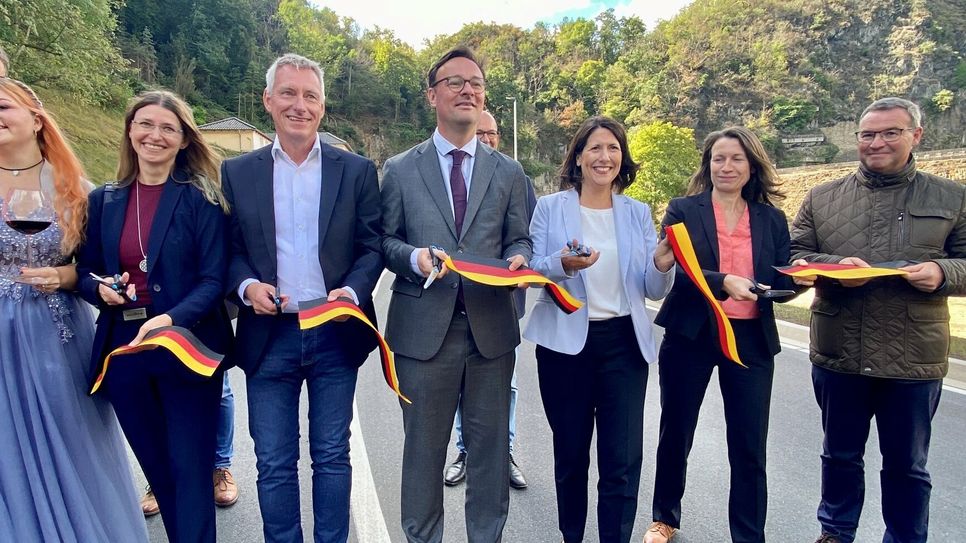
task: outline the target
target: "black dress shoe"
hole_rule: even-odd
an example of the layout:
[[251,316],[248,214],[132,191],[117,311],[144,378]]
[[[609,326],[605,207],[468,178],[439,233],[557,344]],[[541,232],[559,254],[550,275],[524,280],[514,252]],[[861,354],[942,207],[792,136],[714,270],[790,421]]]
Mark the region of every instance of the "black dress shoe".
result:
[[444,472],[444,484],[448,486],[455,486],[462,482],[466,476],[466,452],[460,452],[454,462],[447,466]]
[[517,465],[511,454],[509,465],[509,483],[512,488],[517,489],[523,489],[527,488],[528,484],[521,470]]

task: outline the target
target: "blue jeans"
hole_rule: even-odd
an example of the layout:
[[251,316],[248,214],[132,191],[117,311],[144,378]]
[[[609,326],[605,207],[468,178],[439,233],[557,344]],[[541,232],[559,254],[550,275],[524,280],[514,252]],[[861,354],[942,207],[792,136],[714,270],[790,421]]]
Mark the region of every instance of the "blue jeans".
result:
[[[514,370],[511,382],[509,417],[509,450],[512,454],[515,434],[515,410],[517,399],[517,380],[516,365],[514,365]],[[456,447],[460,453],[465,453],[466,449],[463,441],[462,430],[462,419],[461,415],[462,409],[460,404],[457,409],[454,422],[457,440]],[[519,346],[515,350],[515,362],[518,360]]]
[[348,536],[351,469],[349,458],[349,427],[352,417],[352,406],[358,368],[347,360],[324,326],[302,333],[294,316],[285,315],[279,318],[261,364],[247,380],[250,430],[254,443],[258,476],[257,485],[265,542],[303,542],[300,517],[298,469],[299,449],[299,399],[303,382],[308,386],[310,451],[313,474],[314,542],[345,542]]
[[825,434],[822,456],[822,496],[817,515],[823,532],[833,535],[844,543],[851,543],[854,539],[864,501],[864,455],[872,417],[876,419],[882,463],[880,477],[882,492],[882,516],[886,527],[882,543],[919,543],[927,540],[931,479],[926,467],[931,431],[931,421],[937,410],[942,390],[942,380],[912,380],[880,378],[835,372],[813,365],[812,377],[815,396],[822,412],[822,423]]
[[226,468],[230,467],[233,454],[234,416],[234,399],[228,376],[227,370],[224,374],[220,405],[214,468]]

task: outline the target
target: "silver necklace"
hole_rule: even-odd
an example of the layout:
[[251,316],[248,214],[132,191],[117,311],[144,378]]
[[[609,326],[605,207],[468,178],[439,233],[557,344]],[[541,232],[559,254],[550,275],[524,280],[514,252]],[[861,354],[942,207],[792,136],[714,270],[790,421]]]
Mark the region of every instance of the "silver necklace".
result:
[[142,258],[138,265],[141,272],[147,273],[148,269],[146,254],[143,247],[141,227],[140,209],[139,190],[139,180],[135,180],[136,206],[137,228],[139,248]]

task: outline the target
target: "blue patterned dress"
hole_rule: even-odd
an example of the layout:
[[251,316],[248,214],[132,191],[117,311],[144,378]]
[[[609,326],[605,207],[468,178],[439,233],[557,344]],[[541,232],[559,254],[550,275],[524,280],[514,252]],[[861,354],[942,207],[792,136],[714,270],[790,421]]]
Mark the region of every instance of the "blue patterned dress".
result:
[[[0,278],[0,541],[24,543],[43,542],[147,542],[147,534],[121,436],[110,404],[100,397],[89,397],[89,360],[93,336],[92,309],[76,295],[60,291],[47,295],[32,287]],[[25,265],[27,237],[0,221],[0,271]],[[59,248],[62,232],[56,223],[33,237],[34,266],[55,266],[65,264]]]

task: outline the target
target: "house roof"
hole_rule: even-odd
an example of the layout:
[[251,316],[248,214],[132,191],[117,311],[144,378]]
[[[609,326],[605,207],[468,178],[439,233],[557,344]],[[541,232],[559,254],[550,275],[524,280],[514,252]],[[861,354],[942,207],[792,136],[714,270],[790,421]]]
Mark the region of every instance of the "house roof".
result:
[[229,117],[213,122],[204,124],[198,127],[201,131],[236,131],[240,130],[245,131],[249,130],[257,132],[267,139],[272,140],[269,136],[262,132],[254,126],[236,117]]

